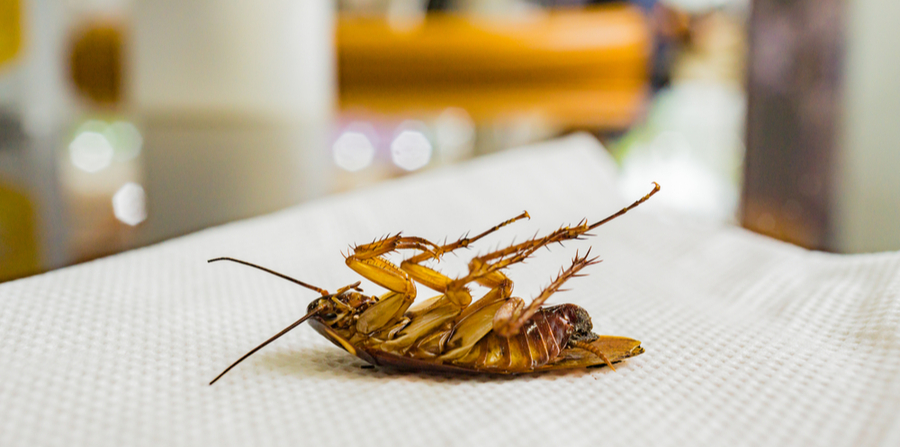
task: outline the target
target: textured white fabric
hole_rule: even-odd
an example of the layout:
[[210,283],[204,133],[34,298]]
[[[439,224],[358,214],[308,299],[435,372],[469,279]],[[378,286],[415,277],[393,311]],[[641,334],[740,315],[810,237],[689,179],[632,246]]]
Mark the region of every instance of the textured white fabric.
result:
[[[590,247],[605,259],[550,302],[575,302],[591,312],[597,332],[641,339],[647,353],[621,364],[616,373],[606,368],[518,377],[462,377],[361,369],[363,362],[340,350],[304,325],[246,361],[210,388],[206,383],[232,361],[303,314],[314,293],[273,276],[233,263],[206,264],[208,257],[233,256],[258,263],[332,290],[359,278],[343,264],[340,249],[396,230],[436,240],[479,231],[528,209],[534,219],[512,225],[439,267],[456,274],[469,255],[583,218],[600,219],[629,201],[617,195],[612,165],[591,137],[576,136],[475,161],[467,165],[411,177],[365,191],[319,201],[275,214],[219,227],[161,244],[0,286],[0,446],[320,445],[539,445],[543,446],[688,445],[900,446],[900,253],[842,256],[807,251],[734,228],[696,223],[666,212],[654,201],[595,231],[596,237],[544,251],[527,264],[510,270],[518,295],[529,300],[576,251]],[[379,289],[363,283],[368,293]]]

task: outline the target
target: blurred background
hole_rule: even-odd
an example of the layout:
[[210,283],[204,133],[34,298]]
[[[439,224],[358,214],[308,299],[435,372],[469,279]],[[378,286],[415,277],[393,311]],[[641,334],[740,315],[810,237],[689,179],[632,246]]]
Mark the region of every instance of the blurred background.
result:
[[900,249],[900,27],[891,26],[900,4],[889,0],[639,0],[627,1],[529,0],[260,0],[252,2],[229,0],[0,0],[0,282],[161,241],[217,224],[281,209],[304,201],[578,131],[590,132],[601,140],[619,164],[623,194],[642,195],[651,179],[666,185],[658,203],[691,218],[734,224],[811,249],[850,253]]

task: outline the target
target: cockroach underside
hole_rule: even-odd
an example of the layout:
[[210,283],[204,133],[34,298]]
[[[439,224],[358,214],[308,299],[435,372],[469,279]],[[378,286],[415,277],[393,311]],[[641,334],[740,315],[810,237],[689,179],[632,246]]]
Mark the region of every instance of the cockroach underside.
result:
[[[629,338],[594,334],[588,311],[573,304],[543,306],[547,299],[585,268],[599,262],[588,250],[583,256],[576,254],[570,266],[564,270],[529,303],[512,295],[513,283],[503,272],[507,267],[525,260],[541,248],[586,236],[588,232],[638,206],[661,189],[655,182],[652,192],[603,220],[590,224],[585,220],[575,226],[566,226],[548,234],[478,256],[469,261],[467,275],[451,278],[423,263],[468,246],[507,225],[530,216],[525,212],[470,238],[464,237],[452,243],[437,245],[423,238],[399,234],[354,247],[346,257],[346,265],[363,277],[389,290],[381,296],[364,295],[359,282],[340,288],[334,293],[248,262],[226,257],[213,259],[208,262],[226,260],[257,268],[318,292],[320,296],[309,304],[307,314],[236,361],[210,383],[214,383],[240,362],[307,320],[315,330],[338,346],[372,365],[416,370],[511,374],[590,367],[613,364],[645,352],[638,341]],[[417,284],[439,292],[435,297],[416,304]],[[410,251],[414,254],[397,265],[385,259],[385,255],[397,251]],[[490,290],[475,301],[470,293],[472,283],[484,286]]]

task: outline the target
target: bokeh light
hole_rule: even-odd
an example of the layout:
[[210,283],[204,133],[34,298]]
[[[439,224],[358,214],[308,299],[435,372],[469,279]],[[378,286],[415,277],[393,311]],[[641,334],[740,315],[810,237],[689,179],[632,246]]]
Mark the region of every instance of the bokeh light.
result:
[[69,146],[69,153],[72,164],[85,172],[94,173],[98,172],[106,168],[111,164],[114,154],[114,149],[110,143],[103,134],[93,131],[84,131],[77,134]]
[[127,225],[134,226],[142,222],[147,218],[146,205],[146,198],[144,190],[139,184],[129,182],[124,185],[113,195],[112,200],[113,210],[116,218]]
[[427,165],[431,159],[433,148],[431,143],[423,131],[425,127],[423,123],[412,121],[408,121],[401,124],[400,129],[390,146],[392,159],[395,164],[404,170],[411,171],[417,170]]
[[126,121],[116,121],[105,128],[103,134],[110,143],[114,149],[114,157],[116,161],[127,161],[133,159],[140,153],[143,143],[143,137],[135,125]]
[[733,221],[738,199],[738,189],[725,177],[698,158],[695,149],[683,134],[671,131],[663,131],[648,145],[641,145],[635,148],[623,159],[620,180],[625,195],[640,195],[652,180],[666,186],[667,195],[659,197],[659,202],[672,208],[719,221]]
[[353,172],[359,171],[371,165],[374,159],[375,153],[375,147],[372,140],[375,132],[371,125],[364,123],[352,123],[340,135],[333,144],[332,148],[334,161],[341,168],[348,171]]
[[460,108],[452,107],[444,110],[435,121],[435,136],[441,161],[445,163],[451,163],[463,160],[472,156],[474,151],[475,129],[475,123],[467,112]]

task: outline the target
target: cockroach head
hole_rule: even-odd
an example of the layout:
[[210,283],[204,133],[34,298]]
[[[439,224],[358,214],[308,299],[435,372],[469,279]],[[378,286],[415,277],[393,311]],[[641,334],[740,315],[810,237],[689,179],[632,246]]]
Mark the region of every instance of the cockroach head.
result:
[[368,306],[377,301],[376,297],[370,297],[349,288],[338,293],[323,296],[314,300],[308,305],[307,312],[313,313],[319,318],[325,320],[331,320],[335,318],[339,315],[347,316],[359,312],[364,311]]
[[569,314],[569,320],[573,325],[573,332],[569,339],[573,341],[591,342],[599,337],[592,332],[592,322],[590,316],[586,310],[578,306],[570,305]]
[[320,314],[324,311],[333,307],[333,303],[331,301],[332,295],[327,295],[314,300],[308,305],[307,312],[311,313],[318,308]]
[[306,312],[311,313],[315,312],[315,317],[319,318],[326,321],[335,319],[340,312],[338,310],[338,305],[334,300],[341,297],[334,295],[327,295],[311,301]]

